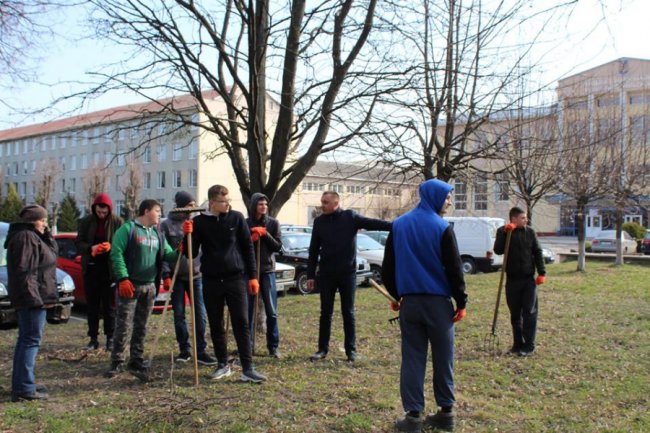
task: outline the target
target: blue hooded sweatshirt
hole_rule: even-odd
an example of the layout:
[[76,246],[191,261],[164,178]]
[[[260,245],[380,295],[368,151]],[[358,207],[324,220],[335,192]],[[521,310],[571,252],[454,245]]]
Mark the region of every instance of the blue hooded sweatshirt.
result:
[[384,260],[386,275],[385,282],[390,291],[394,291],[400,297],[408,295],[421,294],[449,297],[453,296],[459,308],[464,308],[466,302],[465,287],[460,258],[454,234],[447,221],[442,218],[439,213],[453,188],[448,184],[435,178],[422,183],[419,188],[420,202],[414,209],[393,221],[393,229],[387,247],[388,251]]

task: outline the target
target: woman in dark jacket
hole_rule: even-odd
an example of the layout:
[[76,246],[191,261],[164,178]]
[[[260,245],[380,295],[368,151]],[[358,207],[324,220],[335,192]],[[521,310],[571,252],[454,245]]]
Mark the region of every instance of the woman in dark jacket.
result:
[[58,300],[56,285],[56,270],[57,248],[56,243],[47,229],[47,211],[40,206],[33,204],[24,207],[19,214],[21,221],[10,225],[5,246],[7,254],[8,291],[12,305],[16,311],[18,326],[18,336],[14,352],[12,376],[12,401],[48,399],[48,395],[43,386],[35,383],[34,369],[36,357],[39,350],[46,318],[46,309],[54,306]]

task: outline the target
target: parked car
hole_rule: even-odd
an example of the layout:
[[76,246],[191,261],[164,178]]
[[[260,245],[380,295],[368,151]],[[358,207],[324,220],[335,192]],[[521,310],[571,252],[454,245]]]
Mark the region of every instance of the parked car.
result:
[[505,220],[501,218],[479,217],[444,217],[453,227],[462,261],[463,272],[467,274],[473,274],[478,271],[487,272],[499,269],[503,261],[503,256],[494,254],[493,249],[497,229],[505,224]]
[[[87,302],[81,264],[81,257],[78,253],[75,243],[77,233],[58,233],[54,237],[59,247],[59,255],[57,261],[57,267],[68,273],[74,281],[75,293],[74,291],[75,301],[75,305],[81,305],[85,306]],[[165,290],[161,285],[154,303],[153,313],[157,314],[162,312],[165,302],[170,296],[169,291]],[[186,305],[189,305],[189,300],[186,294]],[[168,311],[172,308],[169,302]]]
[[640,249],[641,247],[641,252],[645,255],[650,255],[650,231],[648,231],[644,238],[641,242]]
[[364,233],[357,233],[357,256],[365,259],[369,262],[372,274],[371,278],[380,283],[382,282],[381,274],[385,248],[384,246],[371,237]]
[[[282,235],[283,248],[280,254],[276,255],[276,262],[289,264],[295,267],[295,287],[296,291],[302,294],[307,294],[311,292],[307,287],[307,271],[308,251],[311,238],[311,234],[296,232],[287,232]],[[361,284],[373,275],[372,274],[368,261],[357,255],[357,268],[356,279],[357,285]]]
[[[591,240],[591,248],[592,252],[609,252],[611,253],[616,252],[616,230],[604,230]],[[628,232],[622,231],[621,234],[622,250],[623,254],[636,252],[637,243]]]
[[381,244],[383,246],[385,246],[388,236],[389,232],[387,231],[362,231],[364,232],[359,232],[370,237]]
[[[4,222],[0,222],[0,325],[3,327],[11,327],[17,325],[15,309],[11,305],[8,293],[7,256],[7,252],[4,246],[8,231],[9,224]],[[69,319],[74,299],[73,293],[75,289],[75,285],[73,279],[64,271],[57,269],[56,273],[57,283],[57,289],[59,296],[59,301],[51,311],[57,313],[55,318],[48,311],[48,322],[53,323],[66,323]]]
[[282,233],[289,232],[310,233],[312,232],[313,228],[312,226],[304,225],[282,224],[281,223],[280,228]]
[[545,264],[551,264],[555,262],[555,254],[551,249],[542,247],[542,253],[544,260]]
[[288,264],[284,263],[276,262],[275,277],[276,275],[276,289],[279,294],[281,293],[284,294],[290,290],[295,287],[295,268]]

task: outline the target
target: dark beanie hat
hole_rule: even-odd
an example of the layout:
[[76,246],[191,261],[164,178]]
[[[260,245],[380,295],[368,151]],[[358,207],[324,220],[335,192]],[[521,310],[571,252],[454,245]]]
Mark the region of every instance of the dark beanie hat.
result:
[[174,199],[177,207],[182,208],[182,207],[186,207],[190,202],[195,201],[195,198],[188,192],[184,191],[181,191],[177,192]]
[[19,216],[23,222],[32,222],[47,218],[48,214],[47,215],[47,210],[39,205],[35,204],[31,204],[24,207],[20,210]]

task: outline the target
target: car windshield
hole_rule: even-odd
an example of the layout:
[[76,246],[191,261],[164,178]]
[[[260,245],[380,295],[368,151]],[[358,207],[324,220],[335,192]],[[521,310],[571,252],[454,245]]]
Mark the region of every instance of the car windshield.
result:
[[604,230],[599,233],[596,238],[599,239],[612,239],[610,240],[616,239],[615,234],[617,233],[613,230]]
[[357,250],[359,251],[380,250],[385,248],[381,244],[367,235],[363,234],[357,234]]
[[0,223],[0,266],[7,266],[6,250],[4,246],[8,230],[8,224],[4,223]]
[[306,236],[298,235],[292,235],[286,234],[282,236],[282,243],[285,250],[294,252],[299,251],[304,251],[308,250],[310,242],[311,236],[307,235]]

